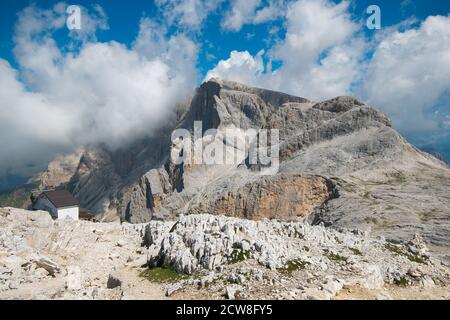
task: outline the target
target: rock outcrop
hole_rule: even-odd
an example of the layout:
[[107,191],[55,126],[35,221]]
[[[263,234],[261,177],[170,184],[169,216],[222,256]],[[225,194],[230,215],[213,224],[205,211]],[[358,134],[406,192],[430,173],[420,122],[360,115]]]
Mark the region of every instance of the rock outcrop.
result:
[[[389,243],[383,238],[374,238],[366,232],[327,229],[323,226],[315,226],[302,222],[283,222],[275,220],[265,220],[257,221],[209,215],[190,215],[181,217],[177,222],[150,222],[145,228],[145,242],[149,247],[149,255],[148,262],[150,267],[164,266],[181,272],[190,274],[199,269],[217,270],[226,265],[253,258],[260,264],[270,269],[281,269],[295,260],[328,270],[326,260],[341,260],[347,262],[347,257],[351,256],[353,265],[377,262],[382,271],[394,266],[403,273],[418,264],[432,266],[428,249],[419,235],[403,246],[398,246]],[[397,260],[389,256],[393,252],[404,257]],[[366,268],[359,266],[362,271]]]
[[237,293],[241,292],[240,298],[265,298],[269,297],[287,299],[325,299],[336,298],[340,292],[355,289],[365,291],[370,296],[369,292],[378,298],[387,297],[399,287],[408,287],[411,293],[416,287],[436,289],[448,282],[449,276],[448,267],[432,256],[420,236],[416,235],[408,244],[399,245],[388,242],[382,237],[373,238],[368,232],[335,230],[300,222],[283,222],[272,220],[255,221],[211,215],[190,215],[181,217],[177,222],[151,222],[146,226],[145,237],[149,249],[148,264],[150,268],[160,267],[169,268],[188,274],[205,274],[198,280],[180,280],[176,286],[178,291],[193,292],[192,287],[199,287],[213,295],[223,291],[228,299],[236,298]]
[[[306,99],[266,90],[247,87],[241,84],[214,79],[200,86],[188,110],[176,128],[186,129],[194,133],[194,121],[202,121],[202,133],[206,133],[208,129],[217,129],[221,134],[234,127],[242,130],[253,129],[278,129],[280,133],[280,157],[282,161],[287,161],[299,152],[317,144],[371,128],[379,130],[390,129],[390,124],[385,115],[364,105],[352,97],[341,97],[320,103],[313,103]],[[234,165],[203,165],[188,163],[174,166],[169,162],[159,169],[171,184],[171,190],[156,195],[159,205],[152,210],[152,217],[167,219],[175,216],[180,213],[207,213],[222,214],[256,219],[274,217],[289,219],[308,216],[330,199],[330,194],[337,194],[329,188],[333,183],[325,176],[320,184],[316,180],[323,175],[319,172],[313,176],[298,177],[303,171],[282,173],[269,178],[261,177],[258,167],[247,163],[249,155],[242,151]],[[153,194],[148,194],[148,188],[140,182],[140,188],[133,189],[131,198],[140,200],[127,202],[128,209],[122,218],[129,221],[142,221],[142,210],[135,208],[135,203],[143,203],[142,195],[150,196],[149,202],[153,202]],[[212,137],[214,143],[220,148],[224,147],[227,153],[236,151],[220,138]],[[204,136],[199,139],[205,144],[211,143],[211,137]],[[325,160],[318,159],[318,165]]]
[[333,183],[325,178],[318,176],[311,176],[289,175],[279,174],[281,175],[270,176],[264,177],[256,181],[249,182],[236,190],[230,190],[227,192],[216,194],[202,193],[189,203],[188,213],[207,213],[220,215],[226,213],[227,216],[242,217],[249,219],[262,219],[267,218],[271,219],[294,220],[301,218],[308,217],[314,210],[325,202],[333,197],[334,187]]

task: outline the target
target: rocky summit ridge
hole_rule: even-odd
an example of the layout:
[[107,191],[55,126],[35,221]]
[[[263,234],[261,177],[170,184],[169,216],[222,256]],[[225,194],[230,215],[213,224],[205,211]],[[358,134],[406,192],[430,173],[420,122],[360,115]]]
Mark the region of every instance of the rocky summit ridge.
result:
[[[253,220],[274,219],[282,221],[307,221],[315,225],[322,224],[327,227],[365,230],[393,241],[406,241],[416,234],[422,235],[432,251],[445,259],[449,259],[450,233],[450,171],[447,165],[427,153],[419,151],[394,130],[385,114],[351,97],[344,96],[320,102],[315,102],[299,97],[218,79],[212,79],[200,86],[189,103],[179,108],[177,115],[149,138],[143,138],[113,152],[102,146],[89,146],[84,149],[70,178],[65,177],[59,181],[59,187],[66,187],[81,201],[81,205],[90,209],[105,221],[116,219],[133,223],[145,223],[153,220],[172,221],[180,215],[201,214],[222,215]],[[248,165],[245,153],[238,164],[230,165],[206,165],[186,163],[175,165],[169,159],[174,151],[179,152],[171,142],[171,133],[176,128],[194,132],[194,121],[202,121],[202,132],[212,128],[222,132],[230,128],[253,129],[279,129],[280,166],[276,175],[262,176],[255,166]],[[204,143],[223,144],[226,151],[230,150],[225,141],[217,138],[212,142],[203,137]],[[49,171],[45,176],[57,181]]]

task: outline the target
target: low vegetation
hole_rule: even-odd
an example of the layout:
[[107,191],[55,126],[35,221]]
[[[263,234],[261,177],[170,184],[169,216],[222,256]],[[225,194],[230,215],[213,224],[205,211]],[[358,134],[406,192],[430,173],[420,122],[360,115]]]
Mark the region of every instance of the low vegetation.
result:
[[407,181],[407,177],[406,177],[405,173],[402,172],[397,170],[397,171],[386,175],[390,178],[389,184],[398,183],[403,183]]
[[348,259],[347,257],[339,255],[339,254],[328,251],[330,250],[325,249],[324,251],[324,255],[331,261],[335,261],[334,262],[346,264]]
[[403,276],[397,279],[394,279],[394,284],[398,286],[405,287],[408,285],[408,279],[407,281],[406,277]]
[[363,255],[361,251],[359,249],[355,248],[350,248],[348,249],[356,255],[361,256]]
[[310,264],[309,262],[304,261],[297,259],[293,259],[295,260],[290,260],[286,262],[285,266],[283,268],[277,269],[280,271],[284,271],[290,273],[291,273],[297,270],[302,270],[306,268],[306,266]]
[[234,249],[233,250],[229,258],[228,262],[231,264],[237,263],[245,260],[250,258],[250,251],[242,250],[239,246],[239,245],[235,243],[232,247]]
[[183,274],[181,274],[171,269],[166,268],[156,267],[157,268],[147,269],[145,270],[140,273],[140,276],[149,280],[149,281],[161,283],[164,282],[172,282],[177,281],[187,276]]
[[0,207],[8,207],[23,208],[29,199],[29,197],[32,187],[23,186],[14,190],[13,190],[0,193]]
[[426,258],[425,258],[406,252],[399,247],[392,244],[386,244],[385,248],[393,253],[398,255],[402,255],[408,258],[410,261],[415,262],[419,264],[427,264]]

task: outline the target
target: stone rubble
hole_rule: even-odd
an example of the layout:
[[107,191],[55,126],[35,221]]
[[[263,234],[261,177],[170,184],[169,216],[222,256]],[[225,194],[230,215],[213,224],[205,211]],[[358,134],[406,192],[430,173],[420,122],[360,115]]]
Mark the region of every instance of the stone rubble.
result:
[[[146,263],[146,251],[142,244],[145,226],[113,223],[98,223],[79,221],[54,221],[46,211],[29,211],[11,208],[0,208],[0,299],[121,299],[123,291],[128,291],[128,297],[140,298],[144,295],[156,298],[164,297],[162,289],[152,285],[143,286],[142,279],[133,269]],[[117,287],[108,290],[108,281],[111,287]],[[115,286],[121,280],[121,286]],[[122,278],[122,273],[127,276]],[[131,259],[131,263],[126,262]]]
[[225,284],[226,296],[233,296],[233,286],[269,285],[287,287],[289,282],[286,278],[298,273],[304,273],[303,277],[298,279],[297,288],[276,293],[274,297],[286,299],[296,298],[303,299],[331,299],[345,288],[359,287],[371,291],[382,291],[388,285],[400,286],[415,285],[423,287],[432,287],[435,279],[448,284],[448,268],[438,260],[429,255],[425,242],[418,235],[404,245],[395,245],[388,242],[382,237],[372,238],[368,232],[327,229],[323,226],[312,226],[305,222],[283,222],[272,220],[253,221],[205,214],[181,216],[177,222],[150,222],[145,228],[145,242],[149,245],[148,266],[170,268],[182,273],[193,275],[206,274],[197,281],[180,282],[186,288],[192,286],[205,287],[209,284],[219,282]]
[[[364,292],[365,296],[374,299],[402,298],[409,294],[413,297],[449,298],[449,268],[430,253],[424,240],[418,236],[404,243],[393,244],[380,237],[372,237],[370,233],[356,230],[337,230],[301,222],[282,222],[274,220],[253,221],[205,214],[180,216],[178,221],[154,221],[139,225],[74,221],[53,221],[47,213],[5,208],[0,211],[0,299],[206,299],[333,299],[346,298]],[[169,268],[178,272],[180,276],[160,282],[151,282],[138,275],[148,268]]]

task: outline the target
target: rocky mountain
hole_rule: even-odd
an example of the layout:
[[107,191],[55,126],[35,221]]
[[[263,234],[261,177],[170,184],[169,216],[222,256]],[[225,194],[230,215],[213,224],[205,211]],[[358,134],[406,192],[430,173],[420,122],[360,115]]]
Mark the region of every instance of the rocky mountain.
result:
[[101,145],[84,147],[73,154],[55,159],[37,179],[40,184],[37,191],[50,187],[69,189],[87,207],[103,219],[103,223],[76,221],[55,221],[45,212],[0,207],[0,299],[160,299],[164,298],[187,299],[449,299],[450,223],[450,169],[445,163],[411,145],[395,131],[385,114],[351,97],[340,97],[320,102],[213,78],[201,86],[187,105],[181,106],[169,121],[154,133],[115,150]]
[[[393,129],[389,120],[383,113],[351,97],[338,97],[327,101],[317,102],[273,91],[248,87],[242,84],[215,79],[201,85],[183,112],[149,138],[144,138],[124,148],[112,151],[103,146],[89,146],[81,155],[75,172],[67,183],[67,188],[79,198],[82,205],[108,220],[116,218],[133,223],[141,223],[153,220],[172,220],[181,214],[211,214],[258,220],[267,218],[288,221],[307,220],[315,225],[322,224],[328,227],[367,230],[395,241],[410,239],[416,233],[422,235],[432,251],[449,259],[450,231],[450,170],[446,164],[412,146]],[[280,154],[279,170],[274,175],[261,175],[261,167],[249,163],[249,156],[245,149],[228,144],[226,130],[244,130],[248,129],[279,129],[279,141],[276,145]],[[188,152],[170,140],[173,129],[185,129],[194,135],[195,131],[194,121],[202,121],[201,136],[192,145],[193,149],[198,144],[219,146],[228,154],[236,151],[237,162],[226,165],[208,165],[187,161],[175,165],[170,160],[171,155]],[[208,129],[217,129],[216,134],[209,134]]]
[[81,157],[86,153],[86,148],[80,147],[74,152],[70,154],[66,155],[59,155],[52,161],[47,165],[47,170],[38,174],[35,180],[39,182],[40,189],[49,188],[55,188],[63,186],[67,184],[75,173],[80,162]]

